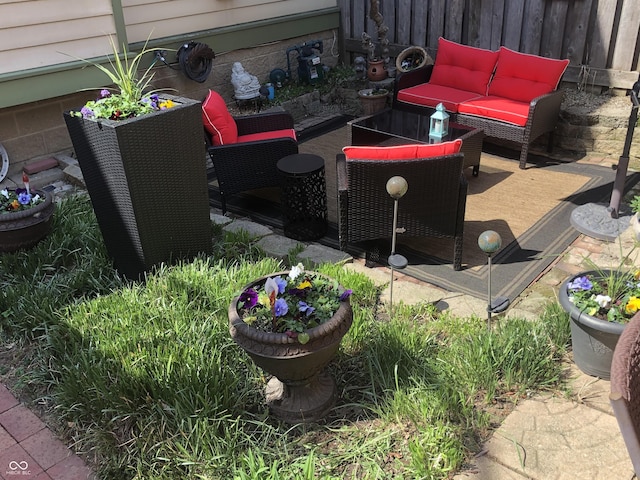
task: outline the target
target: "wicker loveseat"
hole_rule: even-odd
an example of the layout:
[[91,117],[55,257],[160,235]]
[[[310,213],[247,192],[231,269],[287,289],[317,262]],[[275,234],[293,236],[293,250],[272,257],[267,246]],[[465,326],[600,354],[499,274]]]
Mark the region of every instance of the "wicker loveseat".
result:
[[[409,185],[408,191],[399,202],[398,227],[405,229],[398,238],[430,236],[454,239],[453,265],[455,270],[461,270],[464,220],[467,194],[467,182],[462,170],[464,155],[460,153],[452,153],[431,157],[416,157],[411,159],[393,158],[378,153],[413,147],[418,151],[427,150],[435,145],[415,145],[399,147],[344,147],[345,154],[337,155],[337,167],[339,234],[340,249],[346,250],[350,244],[365,241],[391,238],[394,202],[386,191],[386,183],[391,177],[399,175],[405,178]],[[458,140],[452,143],[458,151],[462,142]],[[362,155],[353,155],[354,149],[361,149]],[[361,158],[347,158],[351,155]]]
[[395,81],[393,108],[414,111],[419,113],[442,103],[456,123],[484,130],[485,136],[512,141],[521,145],[520,168],[525,168],[529,146],[535,139],[546,133],[550,133],[548,147],[552,146],[552,135],[558,120],[563,94],[557,87],[569,61],[553,59],[521,53],[502,47],[497,52],[463,45],[440,38],[435,64],[409,71],[398,76]]

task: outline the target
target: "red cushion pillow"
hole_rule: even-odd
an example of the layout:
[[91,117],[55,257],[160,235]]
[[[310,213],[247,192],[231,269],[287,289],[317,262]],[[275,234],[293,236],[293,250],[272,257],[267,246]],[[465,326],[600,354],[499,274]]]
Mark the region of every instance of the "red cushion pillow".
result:
[[458,153],[462,145],[462,140],[457,139],[452,141],[435,144],[412,144],[397,146],[384,147],[362,146],[347,146],[342,149],[348,161],[349,160],[408,160],[433,157]]
[[504,46],[500,48],[495,75],[489,87],[489,95],[493,95],[523,102],[529,102],[537,97],[555,91],[570,60],[560,60],[547,58],[535,55],[521,53],[509,49]]
[[438,49],[432,74],[429,83],[435,84],[486,95],[489,82],[498,58],[498,52],[459,44],[440,37],[438,44]]
[[216,91],[210,90],[205,100],[202,104],[202,111],[204,127],[211,136],[213,145],[220,145],[236,143],[238,138],[237,126],[233,118],[228,110],[222,97]]

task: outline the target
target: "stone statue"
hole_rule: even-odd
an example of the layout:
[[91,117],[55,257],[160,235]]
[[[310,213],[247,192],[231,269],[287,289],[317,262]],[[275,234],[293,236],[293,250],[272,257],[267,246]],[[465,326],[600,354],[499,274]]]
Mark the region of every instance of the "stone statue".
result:
[[235,99],[240,100],[252,99],[259,96],[260,83],[257,78],[257,77],[248,73],[240,62],[234,62],[232,69],[231,82],[235,91]]

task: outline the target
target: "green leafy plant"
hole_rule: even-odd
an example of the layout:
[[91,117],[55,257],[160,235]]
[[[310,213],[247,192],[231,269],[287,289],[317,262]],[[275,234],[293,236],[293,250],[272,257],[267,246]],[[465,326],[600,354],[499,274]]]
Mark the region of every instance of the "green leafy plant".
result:
[[4,214],[18,211],[27,210],[45,201],[45,199],[35,192],[35,194],[25,188],[17,188],[14,190],[10,190],[6,189],[0,190],[0,214]]
[[107,75],[115,87],[104,87],[100,89],[100,96],[95,100],[87,102],[80,112],[71,113],[86,118],[98,119],[102,118],[116,120],[139,116],[155,111],[174,107],[175,103],[171,100],[161,100],[155,91],[146,92],[155,74],[151,72],[152,64],[138,77],[141,60],[146,54],[161,50],[157,48],[147,48],[148,38],[140,52],[131,60],[125,55],[123,60],[119,54],[114,39],[109,35],[109,39],[113,52],[113,56],[109,58],[109,67],[83,59],[81,60],[94,66]]
[[630,206],[632,210],[636,214],[640,212],[640,195],[635,195],[631,201]]
[[309,336],[305,331],[329,320],[339,308],[341,302],[346,300],[353,292],[341,288],[336,280],[313,272],[305,273],[302,263],[290,269],[288,276],[278,275],[267,278],[262,285],[245,289],[239,297],[238,309],[244,322],[260,330],[277,333],[284,333],[304,344],[308,342]]

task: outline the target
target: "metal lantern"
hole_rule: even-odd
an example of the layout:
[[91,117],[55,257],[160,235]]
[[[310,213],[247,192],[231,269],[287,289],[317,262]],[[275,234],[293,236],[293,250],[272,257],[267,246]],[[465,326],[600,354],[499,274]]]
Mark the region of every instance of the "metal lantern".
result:
[[439,103],[436,107],[435,114],[431,115],[430,120],[429,143],[441,143],[448,133],[449,125],[449,114],[447,114],[442,103]]

